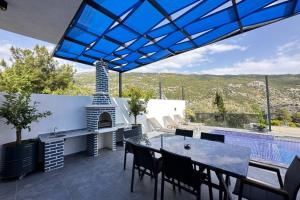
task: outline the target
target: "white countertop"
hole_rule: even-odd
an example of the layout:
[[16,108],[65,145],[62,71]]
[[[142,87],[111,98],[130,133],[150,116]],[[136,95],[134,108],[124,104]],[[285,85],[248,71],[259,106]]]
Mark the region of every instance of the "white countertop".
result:
[[39,136],[39,140],[40,138],[41,142],[46,142],[46,143],[50,142],[59,141],[69,138],[77,137],[92,134],[99,133],[99,134],[103,133],[107,133],[116,131],[120,128],[129,129],[132,127],[131,124],[119,123],[117,123],[115,127],[108,128],[104,128],[97,130],[93,131],[89,131],[86,129],[71,130],[69,131],[56,132],[55,135],[64,135],[61,137],[52,137],[52,134],[50,133],[40,134]]
[[119,127],[112,127],[110,128],[102,128],[94,131],[94,133],[106,133],[113,132],[119,129],[117,128]]
[[63,140],[69,138],[81,136],[91,134],[94,132],[90,131],[86,130],[88,129],[79,129],[81,130],[76,130],[64,131],[55,133],[55,135],[65,135],[62,137],[52,137],[52,134],[50,133],[43,134],[39,135],[39,140],[40,138],[41,142],[51,142]]

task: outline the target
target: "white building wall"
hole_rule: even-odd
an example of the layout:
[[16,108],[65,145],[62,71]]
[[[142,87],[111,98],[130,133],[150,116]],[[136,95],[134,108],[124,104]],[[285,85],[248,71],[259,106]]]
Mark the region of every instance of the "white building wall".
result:
[[154,100],[150,100],[147,106],[147,112],[146,117],[149,118],[155,118],[163,127],[164,125],[164,120],[163,118],[168,116],[174,119],[174,115],[178,115],[184,118],[185,105],[185,101],[181,100],[170,100],[152,99]]
[[[72,96],[56,95],[34,94],[32,96],[32,100],[40,102],[38,109],[41,111],[51,111],[52,115],[46,118],[42,118],[37,122],[32,123],[30,132],[23,130],[22,138],[24,139],[37,138],[39,134],[48,133],[52,132],[55,126],[57,128],[56,132],[86,128],[85,106],[90,105],[92,101],[92,97],[88,96]],[[144,132],[150,131],[149,127],[147,123],[147,118],[155,117],[160,124],[163,125],[163,116],[168,116],[172,117],[177,114],[183,116],[185,105],[185,101],[177,100],[158,100],[150,100],[147,107],[147,114],[138,117],[138,123],[141,123]],[[112,98],[112,103],[117,105],[116,112],[116,124],[122,123],[123,124],[131,124],[133,121],[133,117],[129,115],[127,99],[121,98]],[[65,141],[65,155],[66,155],[86,150],[86,136],[75,138],[70,138]],[[12,127],[5,124],[5,120],[0,118],[0,154],[1,152],[1,147],[3,144],[15,141],[15,131]],[[0,106],[4,99],[3,93],[0,93]]]

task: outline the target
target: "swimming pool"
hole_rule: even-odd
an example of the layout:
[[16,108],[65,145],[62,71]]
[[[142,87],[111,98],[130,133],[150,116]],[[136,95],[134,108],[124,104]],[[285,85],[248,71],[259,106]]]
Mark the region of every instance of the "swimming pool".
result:
[[256,134],[256,133],[241,132],[222,130],[214,130],[213,133],[225,135],[225,143],[243,146],[251,148],[251,158],[254,160],[270,162],[276,164],[287,166],[291,163],[295,155],[300,155],[300,141],[283,140],[275,137],[271,135]]

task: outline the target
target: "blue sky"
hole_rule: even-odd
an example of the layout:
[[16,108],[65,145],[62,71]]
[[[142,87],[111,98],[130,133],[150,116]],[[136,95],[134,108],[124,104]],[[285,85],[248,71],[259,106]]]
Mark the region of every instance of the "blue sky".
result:
[[[201,48],[158,62],[143,67],[132,71],[137,72],[163,72],[209,74],[296,74],[300,74],[300,16],[296,16],[291,18],[266,26],[220,42]],[[17,47],[26,48],[31,48],[37,44],[42,45],[46,45],[49,50],[53,50],[55,45],[2,30],[0,30],[0,58],[9,59],[10,55],[9,49],[12,45]],[[72,62],[69,62],[59,59],[60,63],[70,63],[76,68],[78,72],[93,71],[93,67]]]

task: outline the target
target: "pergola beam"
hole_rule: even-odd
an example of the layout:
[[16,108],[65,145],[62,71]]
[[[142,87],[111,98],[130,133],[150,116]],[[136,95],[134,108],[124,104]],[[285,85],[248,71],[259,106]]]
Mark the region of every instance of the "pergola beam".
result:
[[126,29],[134,34],[149,40],[159,47],[162,50],[166,50],[170,52],[171,54],[175,55],[175,52],[168,48],[164,49],[165,48],[161,46],[156,43],[155,39],[145,34],[145,35],[142,34],[136,31],[127,25],[123,23],[122,19],[111,12],[103,7],[96,3],[91,0],[86,0],[86,3],[95,9],[101,12],[115,21],[124,26]]
[[[100,38],[102,38],[116,44],[125,48],[127,48],[126,44],[125,44],[114,39],[106,35],[104,35]],[[69,37],[65,36],[64,35],[64,39],[68,40],[75,43],[79,44],[83,46],[90,45],[85,43],[84,43]],[[86,30],[79,26],[76,26],[76,28],[77,28],[92,35],[96,37],[98,37],[97,35],[87,30]],[[154,61],[152,58],[148,57],[149,56],[148,55],[144,53],[139,50],[137,50],[135,51],[147,57],[151,60]],[[96,49],[93,49],[93,50],[103,54],[105,54],[105,53],[100,51]],[[136,62],[135,63],[139,65],[142,63]],[[129,49],[130,52],[135,52],[133,51]],[[84,55],[85,57],[85,54]]]
[[168,14],[155,0],[148,0],[148,2],[158,10],[172,25],[180,32],[186,37],[187,37],[194,47],[197,47],[197,45],[193,40],[191,36],[182,28],[179,28],[173,21],[171,16],[169,15]]
[[298,0],[293,0],[293,3],[291,8],[290,15],[291,16],[295,13],[296,9],[295,11],[297,3]]
[[240,17],[238,12],[236,0],[232,0],[232,3],[233,7],[237,22],[239,26],[240,31],[242,34],[243,30],[244,32],[242,24],[240,20]]

